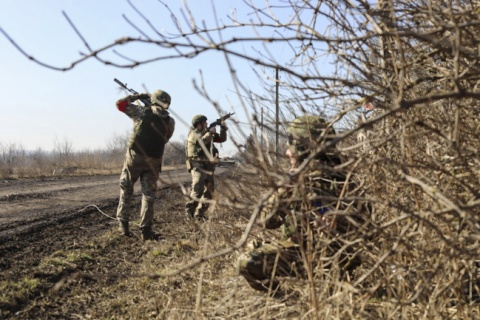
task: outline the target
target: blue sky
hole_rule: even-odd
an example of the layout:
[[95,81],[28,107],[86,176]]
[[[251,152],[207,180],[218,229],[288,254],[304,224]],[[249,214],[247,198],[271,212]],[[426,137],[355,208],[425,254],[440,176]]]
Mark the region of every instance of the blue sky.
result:
[[[32,62],[18,52],[4,36],[0,35],[0,49],[2,53],[0,60],[0,85],[2,98],[0,136],[0,144],[20,144],[27,149],[41,148],[47,150],[53,149],[55,139],[70,141],[76,150],[93,149],[102,149],[114,135],[123,134],[132,128],[131,120],[115,109],[114,102],[125,95],[112,80],[116,77],[138,91],[143,91],[144,85],[150,92],[161,88],[172,95],[171,109],[175,114],[177,125],[173,140],[183,141],[189,131],[187,126],[194,114],[203,113],[212,121],[218,117],[216,110],[193,89],[192,80],[200,78],[198,71],[202,70],[207,90],[213,99],[218,101],[227,112],[237,111],[236,118],[245,123],[249,116],[242,111],[222,54],[211,52],[193,59],[159,61],[132,69],[122,69],[103,65],[92,59],[80,64],[70,71],[61,72],[48,69]],[[143,22],[126,1],[118,0],[1,0],[0,27],[6,32],[26,51],[40,61],[63,68],[79,57],[79,51],[87,51],[62,14],[64,10],[93,48],[105,45],[122,36],[139,36],[137,32],[122,19],[122,14],[139,23]],[[176,32],[169,13],[159,1],[143,0],[137,6],[159,28],[166,32]],[[215,1],[218,17],[225,20],[225,16],[235,10],[237,15],[243,14],[243,0],[224,1]],[[195,17],[204,19],[208,22],[212,20],[212,7],[210,1],[188,1]],[[236,64],[239,74],[253,87],[257,87],[257,81],[249,65]],[[155,56],[156,52],[145,46],[137,46],[130,48],[119,48],[125,52],[136,50],[136,54]],[[237,150],[227,141],[220,150],[223,156],[232,155]],[[166,1],[176,15],[182,7],[182,1]],[[230,134],[241,140],[238,130],[231,130]]]

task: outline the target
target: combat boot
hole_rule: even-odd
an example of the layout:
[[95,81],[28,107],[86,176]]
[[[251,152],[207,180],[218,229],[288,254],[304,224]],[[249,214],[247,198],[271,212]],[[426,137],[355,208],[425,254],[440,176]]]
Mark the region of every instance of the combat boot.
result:
[[208,221],[208,217],[205,214],[206,211],[207,213],[208,206],[204,204],[202,204],[202,206],[195,212],[194,217],[197,221],[203,222]]
[[208,221],[208,217],[203,214],[199,214],[195,215],[195,218],[197,221],[204,222]]
[[131,234],[129,230],[129,222],[127,221],[119,221],[119,229],[120,233],[128,237],[132,235]]
[[158,236],[154,233],[152,229],[148,227],[142,229],[142,240],[146,241],[147,240],[158,240]]
[[194,211],[193,213],[191,209],[186,209],[185,212],[185,217],[188,219],[192,219],[194,216]]

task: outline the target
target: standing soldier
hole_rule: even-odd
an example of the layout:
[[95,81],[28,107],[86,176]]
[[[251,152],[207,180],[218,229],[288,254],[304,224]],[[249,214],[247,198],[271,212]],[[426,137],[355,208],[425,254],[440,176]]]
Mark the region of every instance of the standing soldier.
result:
[[[345,175],[334,168],[342,163],[334,147],[322,148],[326,143],[330,143],[335,136],[334,130],[323,118],[315,116],[302,116],[294,120],[288,127],[288,149],[286,153],[291,165],[291,181],[284,187],[277,189],[268,199],[261,212],[261,225],[268,229],[282,228],[282,238],[277,240],[272,239],[266,242],[254,241],[247,246],[246,252],[239,257],[238,264],[239,272],[248,282],[252,288],[263,291],[277,290],[279,285],[277,277],[295,276],[304,277],[319,269],[320,262],[310,258],[325,255],[335,258],[342,271],[351,271],[361,263],[356,253],[350,247],[344,248],[337,242],[328,239],[340,238],[350,231],[352,225],[360,226],[353,217],[358,213],[352,208],[348,210],[342,198],[348,190]],[[342,254],[335,254],[338,250]]]
[[186,204],[186,215],[189,219],[194,217],[200,220],[206,220],[205,213],[209,207],[209,203],[202,200],[213,200],[215,186],[214,177],[215,166],[219,160],[219,156],[218,149],[215,147],[214,142],[221,143],[227,141],[227,128],[223,119],[220,123],[221,129],[219,135],[216,131],[216,127],[208,128],[207,119],[204,115],[195,115],[192,120],[192,127],[188,135],[186,146],[187,169],[192,174],[192,182],[190,200]]
[[[130,205],[131,198],[133,194],[135,182],[140,178],[142,193],[141,218],[140,225],[143,240],[155,240],[156,236],[152,229],[154,210],[154,203],[157,186],[157,181],[161,168],[165,145],[172,136],[175,128],[175,120],[169,116],[168,109],[172,100],[169,94],[161,90],[157,90],[150,94],[137,94],[129,95],[117,101],[116,105],[119,111],[123,112],[133,120],[134,126],[133,132],[130,138],[120,179],[120,195],[117,216],[120,232],[126,236],[130,235],[129,227]],[[133,103],[137,100],[144,101],[145,107]]]

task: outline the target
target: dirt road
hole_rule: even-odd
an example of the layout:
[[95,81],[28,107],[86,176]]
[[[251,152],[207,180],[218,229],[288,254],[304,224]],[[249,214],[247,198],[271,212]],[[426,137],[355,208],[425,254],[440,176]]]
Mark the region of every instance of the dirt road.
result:
[[[84,219],[97,209],[90,205],[94,205],[100,208],[110,208],[115,205],[118,199],[119,189],[119,174],[108,176],[71,177],[52,177],[39,179],[17,180],[8,180],[0,181],[0,245],[2,246],[11,239],[25,234],[30,235],[50,226],[59,226],[68,221]],[[185,169],[177,169],[163,172],[159,184],[160,188],[188,182],[189,176]],[[136,184],[136,195],[140,192],[140,185]]]

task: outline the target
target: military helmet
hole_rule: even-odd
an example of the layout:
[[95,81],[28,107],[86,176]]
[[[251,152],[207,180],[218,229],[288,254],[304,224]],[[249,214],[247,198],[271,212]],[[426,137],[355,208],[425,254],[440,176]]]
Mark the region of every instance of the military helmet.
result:
[[200,123],[204,123],[203,122],[207,121],[207,119],[204,115],[200,114],[196,114],[192,119],[192,127],[196,128],[195,127]]
[[[330,140],[335,137],[335,131],[325,119],[319,116],[307,115],[298,117],[291,122],[287,129],[288,143],[289,148],[294,152],[301,152],[314,147],[322,141],[324,142]],[[328,133],[324,131],[328,129]]]
[[171,96],[166,92],[162,90],[155,90],[151,95],[151,102],[152,104],[156,104],[160,106],[165,109],[169,109],[168,108],[171,103]]

